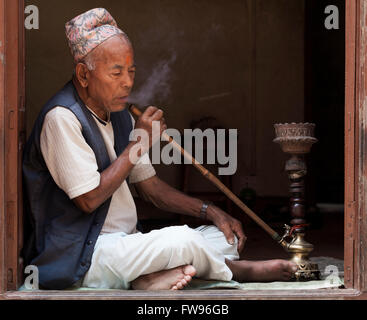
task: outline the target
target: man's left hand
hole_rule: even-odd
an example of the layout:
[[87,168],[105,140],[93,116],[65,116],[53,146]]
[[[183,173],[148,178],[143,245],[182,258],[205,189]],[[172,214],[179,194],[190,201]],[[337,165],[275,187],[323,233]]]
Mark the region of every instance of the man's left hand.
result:
[[232,217],[219,208],[213,205],[210,205],[207,210],[207,218],[223,232],[229,244],[233,245],[235,240],[234,235],[236,235],[238,239],[238,253],[240,254],[242,251],[247,238],[244,233],[241,222],[238,220]]

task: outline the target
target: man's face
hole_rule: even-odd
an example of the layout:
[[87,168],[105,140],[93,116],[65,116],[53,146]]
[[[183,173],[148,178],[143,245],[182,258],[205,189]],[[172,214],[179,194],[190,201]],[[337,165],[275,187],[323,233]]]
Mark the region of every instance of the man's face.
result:
[[89,71],[88,76],[88,91],[89,97],[96,108],[104,109],[104,111],[117,112],[126,108],[128,97],[133,87],[135,75],[135,67],[133,50],[127,41],[118,36],[116,36],[109,39],[105,42],[93,52],[94,56],[95,66],[94,70]]

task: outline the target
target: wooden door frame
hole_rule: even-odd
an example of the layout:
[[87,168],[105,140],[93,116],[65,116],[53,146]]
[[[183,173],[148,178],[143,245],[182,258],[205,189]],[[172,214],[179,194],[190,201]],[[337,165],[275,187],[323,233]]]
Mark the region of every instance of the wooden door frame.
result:
[[22,244],[22,232],[20,232],[22,225],[21,152],[25,136],[25,108],[24,104],[25,90],[25,70],[24,65],[25,61],[24,20],[24,1],[0,0],[0,40],[2,44],[0,48],[0,55],[3,59],[0,64],[0,92],[1,96],[0,105],[0,136],[1,140],[0,145],[1,152],[0,157],[0,240],[1,249],[0,258],[0,292],[15,290],[19,287],[20,281],[19,255]]
[[[350,44],[351,46],[350,51],[354,50],[355,54],[355,73],[354,77],[355,85],[354,95],[355,115],[355,138],[354,142],[355,152],[354,167],[355,177],[354,184],[351,180],[350,185],[355,185],[354,195],[354,199],[350,207],[356,209],[349,211],[354,219],[354,243],[354,287],[364,292],[367,292],[367,256],[366,252],[367,244],[367,196],[366,192],[367,188],[367,117],[367,41],[367,0],[358,0],[356,4],[356,12],[355,45],[353,49],[352,38]],[[352,71],[351,70],[349,79],[352,83]],[[351,100],[347,105],[352,104],[353,97]],[[348,142],[346,145],[352,146]],[[351,160],[349,165],[352,166]],[[345,225],[347,226],[347,220]]]
[[367,292],[367,256],[365,252],[367,247],[367,168],[367,69],[367,0],[346,0],[346,73],[345,124],[345,231],[344,255],[345,267],[345,284],[348,289],[336,290],[298,292],[276,291],[261,292],[217,291],[206,292],[200,291],[182,292],[173,296],[165,293],[139,292],[106,293],[96,292],[85,293],[55,292],[23,293],[15,292],[19,286],[21,277],[18,257],[22,242],[22,219],[21,166],[20,157],[24,138],[25,120],[24,94],[25,90],[24,47],[24,0],[0,0],[0,299],[28,299],[41,298],[48,299],[79,298],[84,299],[108,297],[114,299],[160,298],[164,299],[187,298],[231,299],[284,298],[367,298],[362,292]]
[[344,213],[344,279],[346,288],[361,289],[356,277],[358,270],[354,268],[359,264],[354,262],[358,255],[358,248],[356,240],[358,227],[356,223],[357,213],[356,182],[358,181],[355,176],[359,173],[355,170],[357,162],[357,152],[356,148],[358,144],[356,140],[358,139],[357,130],[358,125],[357,118],[356,91],[358,90],[356,84],[356,74],[357,70],[356,63],[357,59],[356,55],[358,45],[357,40],[359,7],[362,3],[358,0],[346,1],[346,17],[345,22],[346,42],[346,59],[345,66],[346,70],[345,101],[345,186]]
[[366,128],[367,122],[367,76],[366,72],[367,62],[367,0],[347,0],[346,5],[346,70],[345,103],[345,204],[344,237],[345,283],[347,288],[353,288],[363,292],[367,292],[367,256],[366,252],[367,244],[367,171],[367,156],[366,143],[367,133]]
[[4,192],[5,186],[5,150],[4,146],[5,140],[5,129],[4,109],[5,97],[4,90],[5,92],[4,84],[5,86],[4,75],[4,37],[5,39],[4,30],[4,21],[5,17],[4,10],[4,2],[0,0],[0,68],[0,294],[4,292],[6,288],[5,281],[4,273],[5,269],[5,254],[4,250],[5,232],[5,223],[4,219],[5,209],[4,203],[5,201],[5,196]]

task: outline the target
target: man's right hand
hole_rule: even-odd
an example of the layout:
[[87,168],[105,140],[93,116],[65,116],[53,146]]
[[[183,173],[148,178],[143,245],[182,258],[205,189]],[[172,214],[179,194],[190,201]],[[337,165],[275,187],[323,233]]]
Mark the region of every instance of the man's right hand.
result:
[[[167,128],[164,117],[164,112],[161,110],[153,106],[149,106],[141,116],[137,120],[135,125],[135,129],[142,129],[146,132],[148,137],[149,137],[149,148],[151,148],[160,138],[162,134]],[[157,135],[153,136],[153,122],[156,121],[160,122],[160,130],[159,135]]]

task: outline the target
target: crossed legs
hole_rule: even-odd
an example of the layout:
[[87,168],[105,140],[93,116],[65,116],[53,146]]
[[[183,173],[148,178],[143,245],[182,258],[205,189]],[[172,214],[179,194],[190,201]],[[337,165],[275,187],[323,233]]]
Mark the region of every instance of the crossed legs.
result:
[[238,261],[237,242],[233,245],[228,244],[223,234],[215,226],[204,226],[194,230],[185,226],[178,226],[155,230],[147,234],[140,233],[131,235],[119,234],[102,235],[98,240],[93,254],[91,267],[84,278],[83,286],[94,288],[109,288],[151,290],[179,290],[188,284],[194,276],[204,279],[227,281],[231,280],[242,281],[266,281],[289,280],[296,267],[293,263],[283,260],[275,260],[254,262],[250,261]]

